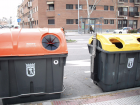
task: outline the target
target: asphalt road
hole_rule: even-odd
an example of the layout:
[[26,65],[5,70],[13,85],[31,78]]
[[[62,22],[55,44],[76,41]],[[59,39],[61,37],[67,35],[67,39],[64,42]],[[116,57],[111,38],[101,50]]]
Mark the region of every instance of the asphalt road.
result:
[[66,88],[66,89],[63,94],[62,92],[61,98],[70,98],[80,96],[93,94],[102,93],[102,90],[97,86],[96,86],[90,78],[90,54],[89,54],[87,45],[88,41],[91,36],[87,36],[83,35],[85,36],[66,36],[66,39],[77,40],[77,42],[73,43],[67,43],[68,49],[68,55],[66,65],[64,68],[64,84]]

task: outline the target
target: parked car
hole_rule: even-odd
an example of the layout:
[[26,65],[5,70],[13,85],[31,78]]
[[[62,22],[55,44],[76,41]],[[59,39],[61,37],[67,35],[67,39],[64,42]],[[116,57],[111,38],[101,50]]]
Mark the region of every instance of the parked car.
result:
[[14,25],[9,25],[10,28],[14,28]]
[[21,27],[19,25],[15,25],[14,28],[17,29]]
[[3,28],[10,28],[9,25],[4,25]]
[[138,27],[137,32],[140,33],[140,28],[139,29]]
[[123,27],[123,28],[115,30],[114,31],[113,33],[118,33],[122,34],[123,33],[127,33],[129,29],[130,30],[133,28],[129,27]]

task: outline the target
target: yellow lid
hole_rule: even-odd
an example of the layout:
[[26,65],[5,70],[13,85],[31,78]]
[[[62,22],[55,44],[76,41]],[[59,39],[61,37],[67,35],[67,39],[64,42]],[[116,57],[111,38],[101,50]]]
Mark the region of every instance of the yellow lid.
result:
[[129,51],[140,50],[140,34],[97,34],[97,38],[100,42],[102,46],[102,48],[103,50],[112,52],[117,51]]

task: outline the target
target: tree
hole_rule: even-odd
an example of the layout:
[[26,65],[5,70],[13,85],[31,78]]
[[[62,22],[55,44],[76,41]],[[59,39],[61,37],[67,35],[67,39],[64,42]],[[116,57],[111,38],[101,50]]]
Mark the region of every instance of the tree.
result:
[[[90,16],[95,8],[96,8],[96,5],[102,0],[91,0],[93,1],[93,5],[92,5],[90,10],[89,8],[89,0],[86,0],[87,6],[87,14],[88,14],[87,18],[89,18],[90,18]],[[90,20],[88,19],[88,25],[90,22]],[[88,26],[88,30],[89,28],[91,26]]]

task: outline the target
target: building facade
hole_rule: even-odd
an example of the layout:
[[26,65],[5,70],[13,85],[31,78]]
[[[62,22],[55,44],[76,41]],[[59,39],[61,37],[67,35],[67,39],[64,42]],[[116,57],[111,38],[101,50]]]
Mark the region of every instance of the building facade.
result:
[[[78,0],[23,0],[22,4],[18,7],[17,15],[21,20],[21,22],[19,22],[19,25],[24,28],[38,28],[36,27],[45,28],[43,27],[50,28],[58,28],[63,27],[67,30],[77,30],[78,28]],[[89,10],[94,9],[90,16],[90,18],[96,18],[103,17],[102,25],[102,29],[114,29],[124,27],[140,28],[140,10],[139,3],[140,5],[140,0],[101,0],[97,5],[93,6],[93,0],[88,0],[89,2]],[[79,17],[86,18],[88,17],[87,10],[87,4],[86,0],[79,0]]]
[[[11,16],[10,19],[5,18],[7,17],[2,17],[4,18],[0,19],[0,25],[3,25],[1,26],[5,25],[10,24],[10,23],[12,20]],[[11,22],[11,24],[12,24],[12,23]]]

